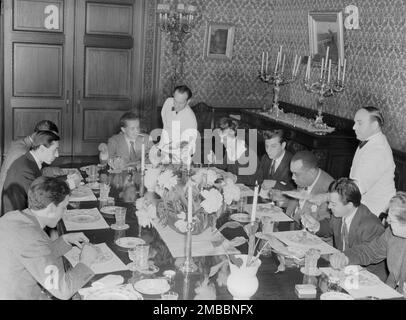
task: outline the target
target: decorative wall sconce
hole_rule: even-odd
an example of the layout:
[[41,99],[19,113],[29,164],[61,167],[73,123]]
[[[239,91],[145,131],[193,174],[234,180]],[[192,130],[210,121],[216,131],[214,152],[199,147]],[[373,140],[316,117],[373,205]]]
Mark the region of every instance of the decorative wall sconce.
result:
[[176,85],[176,82],[183,79],[184,75],[183,65],[185,61],[185,42],[190,38],[192,29],[194,28],[198,20],[197,7],[194,5],[181,3],[171,0],[170,3],[161,3],[157,5],[157,13],[159,17],[159,21],[158,21],[161,31],[168,33],[170,41],[172,44],[172,51],[176,60],[174,64],[173,84]]

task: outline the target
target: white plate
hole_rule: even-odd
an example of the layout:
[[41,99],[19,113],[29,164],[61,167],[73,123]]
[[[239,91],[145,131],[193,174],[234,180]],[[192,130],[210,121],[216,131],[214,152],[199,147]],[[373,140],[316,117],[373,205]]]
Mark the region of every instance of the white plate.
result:
[[246,223],[250,222],[250,215],[249,215],[245,213],[235,213],[230,216],[230,220],[231,219],[238,222]]
[[166,292],[170,289],[170,285],[168,284],[167,280],[163,279],[144,279],[137,282],[133,285],[135,290],[136,290],[141,293],[150,295],[154,295],[161,294]]
[[105,206],[100,209],[101,213],[113,215],[115,215],[115,210],[121,207],[115,206]]
[[85,300],[143,300],[143,297],[137,292],[133,290],[123,287],[114,287],[112,288],[103,288],[95,291],[91,293],[85,297]]
[[347,294],[339,292],[335,292],[331,291],[333,292],[328,292],[324,293],[320,296],[320,300],[353,300],[355,299],[351,296]]
[[140,244],[145,244],[145,242],[143,239],[135,237],[123,237],[118,239],[114,242],[119,246],[125,248],[133,248]]
[[67,214],[65,217],[66,220],[77,223],[90,223],[98,221],[100,218],[100,216],[96,215],[88,214],[84,213],[81,213],[77,214]]

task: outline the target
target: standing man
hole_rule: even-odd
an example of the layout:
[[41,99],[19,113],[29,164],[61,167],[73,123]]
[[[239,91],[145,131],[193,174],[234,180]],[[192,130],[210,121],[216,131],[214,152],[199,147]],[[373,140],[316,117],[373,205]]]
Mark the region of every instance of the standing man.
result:
[[378,216],[387,210],[390,200],[396,193],[394,178],[395,165],[391,148],[385,136],[382,132],[382,128],[384,124],[384,119],[382,114],[379,109],[371,106],[360,108],[356,113],[354,119],[355,123],[353,127],[360,144],[356,151],[354,156],[350,173],[350,178],[356,182],[361,192],[362,196],[361,202],[369,208],[371,212]]
[[283,130],[276,130],[272,131],[265,131],[264,133],[266,153],[262,156],[260,164],[256,175],[256,179],[260,185],[262,183],[261,192],[263,189],[268,191],[273,188],[279,190],[291,190],[295,188],[295,185],[292,179],[292,174],[290,170],[290,162],[292,158],[292,154],[286,150],[286,145],[287,141]]
[[190,153],[194,153],[197,136],[197,123],[195,115],[189,104],[192,94],[191,90],[185,85],[175,87],[173,94],[173,97],[168,98],[165,102],[162,108],[161,114],[163,125],[163,131],[160,143],[160,148],[170,153],[171,150],[176,150],[181,148],[181,142],[187,142]]

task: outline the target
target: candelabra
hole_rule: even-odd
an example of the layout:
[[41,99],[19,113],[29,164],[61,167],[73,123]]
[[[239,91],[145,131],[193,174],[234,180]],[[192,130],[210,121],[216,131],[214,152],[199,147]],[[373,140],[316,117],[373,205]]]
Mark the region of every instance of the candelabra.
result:
[[[279,108],[279,97],[280,87],[291,83],[295,81],[296,79],[301,60],[301,57],[296,55],[295,56],[294,62],[291,75],[285,75],[285,60],[286,56],[284,54],[282,59],[282,46],[281,46],[278,53],[274,71],[273,73],[268,73],[268,51],[266,54],[266,64],[264,69],[265,56],[263,51],[261,69],[259,73],[259,79],[263,82],[273,86],[274,97],[273,100],[272,110],[276,113],[276,117],[279,117],[279,112],[281,111]],[[267,111],[266,105],[264,106],[263,111]]]
[[157,12],[159,16],[159,22],[160,30],[169,34],[169,38],[172,45],[172,52],[176,60],[174,64],[174,73],[172,79],[174,86],[176,82],[184,77],[185,48],[185,44],[191,35],[191,31],[197,23],[198,17],[196,5],[189,5],[185,6],[185,4],[181,3],[174,4],[173,0],[168,3],[157,4]]
[[[329,48],[327,48],[326,59],[322,58],[320,68],[320,78],[312,84],[310,80],[311,76],[311,58],[309,55],[308,59],[307,68],[304,83],[305,90],[309,92],[317,95],[317,107],[318,113],[314,122],[314,126],[317,128],[324,129],[328,127],[323,121],[322,115],[325,98],[330,97],[338,93],[343,92],[345,88],[344,84],[346,63],[346,58],[342,64],[340,59],[338,60],[337,73],[337,78],[335,82],[331,81],[331,60],[332,59],[328,60],[328,54]],[[329,64],[327,69],[327,60]]]

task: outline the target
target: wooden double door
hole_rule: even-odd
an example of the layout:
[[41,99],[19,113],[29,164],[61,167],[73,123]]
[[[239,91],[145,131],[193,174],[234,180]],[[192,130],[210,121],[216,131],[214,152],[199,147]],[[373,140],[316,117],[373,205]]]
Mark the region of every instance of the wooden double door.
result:
[[142,94],[142,52],[144,8],[144,0],[99,0],[95,1],[79,0],[6,0],[4,5],[4,145],[6,154],[11,141],[32,133],[35,123],[43,119],[49,119],[58,125],[61,137],[60,154],[65,156],[80,155],[94,155],[98,153],[97,147],[100,142],[106,142],[118,127],[118,119],[127,110],[139,110]]

